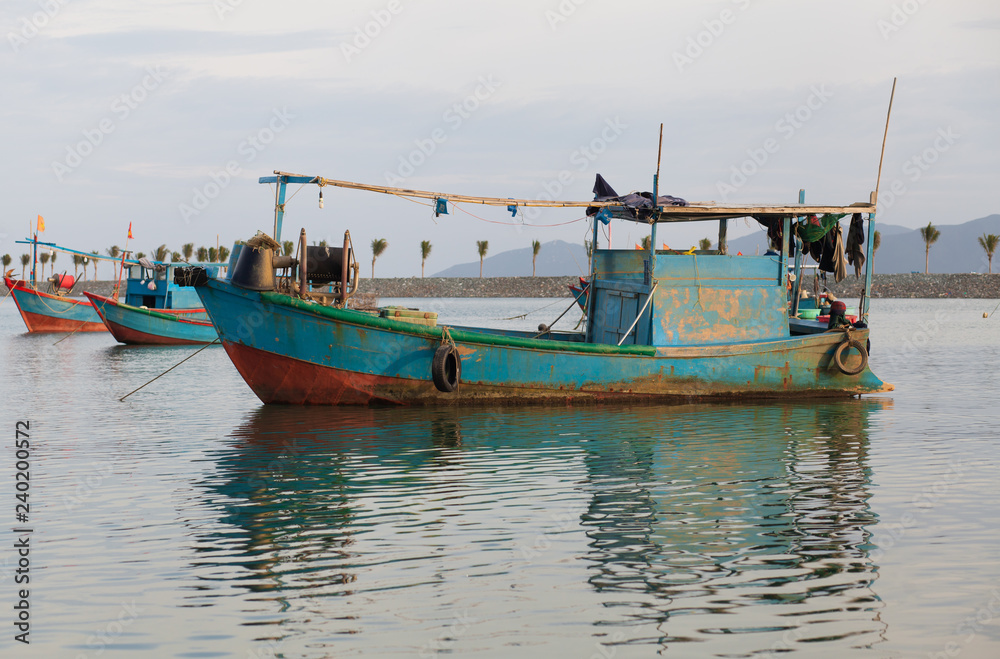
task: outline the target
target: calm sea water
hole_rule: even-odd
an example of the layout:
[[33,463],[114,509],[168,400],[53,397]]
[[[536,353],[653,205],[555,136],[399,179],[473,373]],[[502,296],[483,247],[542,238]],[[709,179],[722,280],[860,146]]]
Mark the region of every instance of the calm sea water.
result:
[[[983,319],[998,301],[875,300],[871,362],[878,376],[898,386],[894,394],[857,400],[779,404],[435,409],[322,409],[261,406],[219,348],[210,348],[121,403],[118,398],[180,361],[195,349],[119,347],[108,335],[27,335],[10,299],[0,306],[3,494],[0,509],[0,656],[25,657],[313,657],[350,656],[596,657],[1000,657],[1000,412],[996,403],[1000,357],[1000,315]],[[31,421],[29,646],[14,641],[17,565],[13,444],[17,420]],[[399,300],[436,311],[449,323],[529,327],[554,319],[569,300]],[[547,309],[513,321],[500,320],[549,304]],[[561,324],[571,328],[580,315],[572,310]]]

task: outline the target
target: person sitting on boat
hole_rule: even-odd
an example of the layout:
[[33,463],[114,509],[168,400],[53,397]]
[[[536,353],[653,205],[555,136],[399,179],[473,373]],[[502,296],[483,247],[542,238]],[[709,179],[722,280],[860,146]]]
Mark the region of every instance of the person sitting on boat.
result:
[[836,329],[842,327],[851,327],[852,323],[845,318],[846,311],[846,304],[843,302],[838,300],[831,303],[829,320],[828,325],[828,329]]

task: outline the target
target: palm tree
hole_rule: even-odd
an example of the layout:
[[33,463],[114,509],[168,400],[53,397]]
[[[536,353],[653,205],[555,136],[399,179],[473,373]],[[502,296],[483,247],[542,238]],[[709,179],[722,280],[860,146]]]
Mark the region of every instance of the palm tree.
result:
[[189,262],[194,253],[194,243],[187,243],[182,245],[182,252],[185,262]]
[[152,250],[153,260],[161,262],[166,260],[168,256],[170,251],[164,243]]
[[83,263],[83,256],[79,254],[73,254],[72,258],[74,266],[74,277],[76,277],[78,273],[79,268]]
[[208,249],[203,246],[198,248],[197,249],[197,258],[198,262],[206,262],[208,259],[208,253],[209,255]]
[[282,251],[283,255],[287,256],[291,256],[293,254],[295,247],[294,242],[289,240],[282,243]]
[[373,239],[371,245],[373,258],[372,259],[372,279],[374,279],[374,268],[376,259],[384,252],[388,245],[387,240],[383,238],[378,239]]
[[218,251],[216,247],[208,247],[208,257],[209,261],[214,263],[218,261]]
[[649,250],[650,246],[650,240],[651,240],[650,236],[646,236],[642,238],[641,244],[642,250],[647,251]]
[[532,240],[532,277],[535,277],[536,267],[536,259],[541,247],[541,243],[537,240]]
[[50,259],[52,274],[56,274],[54,272],[55,267],[55,263],[57,255],[57,252],[53,251],[52,250],[50,257]]
[[940,236],[940,231],[929,222],[927,226],[920,228],[920,232],[925,243],[926,248],[925,253],[925,274],[927,274],[929,270],[929,252],[932,244],[936,242]]
[[40,259],[42,266],[41,274],[41,278],[44,279],[45,277],[45,267],[49,260],[50,256],[48,252],[43,251],[40,255]]
[[488,250],[488,241],[477,241],[477,249],[480,259],[480,278],[482,278],[483,272],[483,262],[486,254]]
[[4,269],[5,273],[8,265],[9,266],[12,261],[12,257],[8,254],[4,254],[0,259]]
[[989,265],[989,274],[992,274],[992,259],[997,246],[1000,241],[1000,236],[993,234],[985,234],[978,238],[978,242],[987,254]]
[[319,241],[318,247],[328,247],[328,241],[324,239],[324,240]]
[[872,242],[873,253],[879,249],[881,241],[881,235],[880,231],[876,230],[874,234],[873,244]]
[[[94,272],[94,279],[97,280],[97,273],[98,259],[96,258],[91,259],[93,264]],[[96,257],[99,256],[99,251],[94,250],[90,253]]]
[[218,249],[218,258],[220,263],[228,263],[229,257],[231,251],[228,247],[224,246],[220,246]]
[[178,262],[182,260],[182,256],[181,252],[173,251],[170,256],[172,262]]
[[[121,251],[118,245],[113,245],[106,249],[106,254],[112,258],[117,259],[121,255]],[[95,280],[96,278],[96,259],[95,261]]]
[[146,254],[143,252],[138,252],[136,255],[136,259],[141,259],[146,257]]
[[424,268],[426,260],[430,254],[432,249],[432,245],[430,241],[425,240],[420,242],[420,251],[422,260],[421,267],[421,277],[424,278]]
[[26,280],[26,269],[31,261],[31,256],[28,254],[22,254],[20,259],[22,266],[22,280]]
[[706,251],[711,249],[711,239],[706,237],[699,241],[699,247],[702,251]]

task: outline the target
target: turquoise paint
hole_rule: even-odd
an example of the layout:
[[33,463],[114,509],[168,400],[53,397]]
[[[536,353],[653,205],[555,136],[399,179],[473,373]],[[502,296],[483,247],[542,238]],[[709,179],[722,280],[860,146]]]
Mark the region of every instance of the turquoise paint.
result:
[[[626,342],[660,346],[703,345],[789,337],[785,277],[782,269],[783,259],[772,256],[735,256],[711,254],[680,254],[658,251],[652,275],[657,285],[647,322],[642,318]],[[644,304],[653,284],[644,284],[644,262],[647,252],[639,250],[602,250],[596,255],[595,306],[589,318],[591,329],[590,340],[599,343],[616,343],[632,323]]]
[[[132,330],[164,338],[202,343],[210,343],[219,336],[213,326],[204,324],[208,317],[206,312],[186,314],[179,318],[176,314],[166,314],[122,304],[109,304],[102,306],[102,311],[108,321]],[[197,295],[196,291],[190,290]]]

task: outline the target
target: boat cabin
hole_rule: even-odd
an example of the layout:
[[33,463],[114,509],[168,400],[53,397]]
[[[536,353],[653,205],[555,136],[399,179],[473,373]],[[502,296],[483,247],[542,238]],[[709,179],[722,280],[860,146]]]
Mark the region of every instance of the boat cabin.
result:
[[[659,197],[655,206],[648,195],[617,196],[607,185],[608,195],[598,192],[606,185],[599,176],[595,189],[598,201],[622,204],[594,210],[593,244],[597,244],[599,220],[612,217],[651,224],[650,248],[639,250],[593,250],[591,284],[593,295],[588,295],[586,342],[615,345],[678,346],[704,346],[767,341],[826,331],[826,322],[799,317],[803,243],[800,235],[816,241],[835,229],[841,219],[850,214],[856,250],[866,249],[855,257],[867,267],[859,283],[860,306],[857,318],[866,320],[871,282],[871,247],[874,231],[874,203],[860,203],[837,207],[804,205],[804,191],[800,191],[800,204],[725,208],[714,204],[691,204],[673,197]],[[657,224],[712,219],[719,221],[719,250],[655,250]],[[742,217],[757,218],[775,238],[774,251],[750,256],[728,254],[726,246],[727,221]],[[822,229],[817,229],[816,215],[822,215]]]
[[595,293],[589,317],[589,341],[603,344],[668,346],[726,344],[789,337],[786,270],[780,256],[734,256],[711,250],[679,253],[668,250],[597,250],[594,255],[593,286]]
[[[144,258],[136,262],[127,262],[126,267],[127,280],[125,286],[123,302],[128,305],[153,309],[180,309],[199,308],[202,304],[195,288],[176,285],[173,280],[173,269],[188,264],[180,264],[153,262]],[[214,278],[218,275],[217,266],[205,266],[208,276]]]

